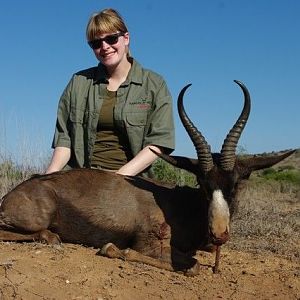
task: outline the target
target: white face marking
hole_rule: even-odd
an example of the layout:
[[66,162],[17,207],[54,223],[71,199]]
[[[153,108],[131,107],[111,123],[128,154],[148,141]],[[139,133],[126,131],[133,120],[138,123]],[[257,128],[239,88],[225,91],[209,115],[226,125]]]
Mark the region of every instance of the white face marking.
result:
[[216,190],[215,192],[214,190],[212,197],[212,201],[209,208],[209,223],[210,229],[215,237],[220,237],[225,231],[229,232],[230,213],[228,205],[224,198],[223,194],[221,190]]

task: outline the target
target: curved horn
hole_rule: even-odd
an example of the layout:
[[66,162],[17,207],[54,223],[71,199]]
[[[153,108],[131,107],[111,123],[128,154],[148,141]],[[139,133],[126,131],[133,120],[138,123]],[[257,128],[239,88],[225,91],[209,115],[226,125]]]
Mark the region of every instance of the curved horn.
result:
[[235,163],[235,154],[238,141],[245,126],[247,122],[250,112],[251,105],[251,101],[249,92],[244,84],[240,81],[234,80],[234,82],[238,84],[241,88],[243,92],[244,96],[244,106],[242,111],[237,121],[228,134],[222,146],[220,163],[223,170],[228,171],[233,170]]
[[189,135],[196,149],[200,171],[207,172],[212,169],[213,165],[213,160],[211,155],[210,148],[205,139],[202,135],[197,129],[186,114],[183,104],[183,98],[184,94],[187,89],[192,84],[187,84],[181,91],[178,97],[177,108],[178,106],[178,112],[182,123],[185,129]]

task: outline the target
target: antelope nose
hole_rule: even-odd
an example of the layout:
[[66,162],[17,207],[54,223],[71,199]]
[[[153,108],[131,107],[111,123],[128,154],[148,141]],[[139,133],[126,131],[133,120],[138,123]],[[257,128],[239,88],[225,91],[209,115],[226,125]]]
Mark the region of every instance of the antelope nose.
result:
[[211,238],[212,242],[214,245],[218,245],[218,246],[223,244],[227,242],[229,239],[229,233],[227,230],[221,234],[217,236],[215,234],[211,233]]

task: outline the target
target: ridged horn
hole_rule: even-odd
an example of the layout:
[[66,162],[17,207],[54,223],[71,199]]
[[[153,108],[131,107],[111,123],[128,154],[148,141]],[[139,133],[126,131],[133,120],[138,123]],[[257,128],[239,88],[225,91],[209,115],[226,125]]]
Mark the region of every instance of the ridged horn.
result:
[[243,92],[244,96],[244,106],[242,111],[237,121],[228,134],[222,146],[221,153],[221,158],[220,160],[221,168],[226,171],[230,171],[234,168],[236,156],[236,149],[239,139],[244,128],[246,124],[250,113],[251,105],[251,101],[249,92],[244,84],[237,80],[233,81],[238,84],[241,88]]
[[205,139],[202,135],[197,129],[186,114],[183,104],[183,98],[184,94],[187,89],[192,84],[187,84],[181,91],[178,97],[177,105],[179,116],[184,127],[186,131],[190,137],[195,147],[197,153],[199,166],[201,171],[205,173],[211,170],[213,166],[213,161],[211,153],[210,148]]

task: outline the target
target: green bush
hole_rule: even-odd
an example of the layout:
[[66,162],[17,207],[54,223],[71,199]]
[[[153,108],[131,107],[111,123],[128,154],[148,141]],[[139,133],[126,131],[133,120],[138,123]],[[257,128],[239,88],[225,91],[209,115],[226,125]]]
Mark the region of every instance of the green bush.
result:
[[162,160],[163,159],[158,159],[153,165],[152,169],[154,174],[154,178],[162,182],[171,183],[178,184],[176,185],[182,186],[186,185],[189,186],[194,187],[197,185],[196,176],[191,173],[181,169],[176,168],[168,163]]
[[291,167],[286,167],[276,170],[274,168],[270,168],[263,171],[262,170],[261,176],[264,178],[269,180],[284,181],[300,186],[300,171],[295,169]]

